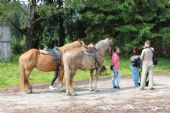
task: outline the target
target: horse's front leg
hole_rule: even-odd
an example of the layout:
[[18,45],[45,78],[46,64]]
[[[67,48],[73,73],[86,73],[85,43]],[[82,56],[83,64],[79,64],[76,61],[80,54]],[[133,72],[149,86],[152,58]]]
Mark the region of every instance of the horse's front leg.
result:
[[93,81],[93,71],[95,70],[91,69],[90,72],[90,76],[89,87],[89,91],[93,91],[94,90],[92,85]]
[[73,81],[74,74],[69,73],[65,73],[66,85],[66,94],[69,96],[73,96],[77,95],[74,91],[72,83]]
[[71,95],[70,92],[70,73],[64,72],[65,74],[65,78],[66,82],[65,80],[66,88],[66,93],[69,97]]
[[98,91],[97,87],[98,75],[97,73],[96,73],[94,85],[94,91],[97,92]]
[[63,82],[59,79],[61,78],[58,78],[57,89],[59,92],[65,92],[65,90],[63,84]]

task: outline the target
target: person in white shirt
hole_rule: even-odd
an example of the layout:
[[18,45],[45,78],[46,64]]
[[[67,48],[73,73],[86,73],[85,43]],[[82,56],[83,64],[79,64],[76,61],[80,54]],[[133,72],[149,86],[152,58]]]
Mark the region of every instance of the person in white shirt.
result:
[[153,80],[153,70],[154,66],[153,61],[153,54],[152,50],[150,46],[150,41],[148,40],[146,41],[145,42],[144,49],[143,49],[141,54],[140,57],[140,58],[142,62],[142,74],[141,81],[141,85],[140,89],[143,90],[144,90],[146,81],[145,81],[146,79],[146,75],[148,71],[149,75],[149,88],[150,90],[154,90],[153,83],[154,85]]

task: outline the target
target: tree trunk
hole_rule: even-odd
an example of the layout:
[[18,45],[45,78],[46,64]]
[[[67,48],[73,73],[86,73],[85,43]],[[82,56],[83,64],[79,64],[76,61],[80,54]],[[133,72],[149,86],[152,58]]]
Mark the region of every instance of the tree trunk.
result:
[[35,24],[32,24],[36,21],[35,12],[36,6],[36,2],[33,0],[31,0],[29,5],[30,5],[29,13],[28,14],[28,19],[29,17],[28,22],[28,26],[26,34],[26,43],[27,49],[36,48],[38,48],[38,42],[37,44],[38,40],[36,34],[36,29],[34,28],[36,28]]
[[27,32],[26,37],[26,42],[27,50],[34,48],[38,49],[38,46],[39,40],[38,40],[34,31],[34,25],[30,27]]
[[[60,13],[59,20],[59,39],[58,44],[59,46],[63,46],[64,45],[65,35],[65,31],[63,23],[64,23],[64,20],[61,14]],[[59,8],[63,8],[63,1],[61,0],[56,1],[58,2],[58,6]]]
[[64,44],[65,36],[65,32],[63,24],[63,20],[64,21],[61,15],[60,14],[59,21],[59,39],[58,44],[59,46],[63,46]]

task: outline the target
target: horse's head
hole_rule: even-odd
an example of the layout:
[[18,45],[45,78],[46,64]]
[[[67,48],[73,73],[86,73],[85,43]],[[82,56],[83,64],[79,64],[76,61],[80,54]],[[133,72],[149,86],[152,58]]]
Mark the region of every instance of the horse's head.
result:
[[106,41],[108,46],[107,51],[110,56],[112,56],[112,48],[113,42],[112,44],[112,39],[107,38],[105,39]]
[[79,39],[78,40],[73,42],[72,45],[75,49],[76,48],[80,47],[85,46],[85,43]]

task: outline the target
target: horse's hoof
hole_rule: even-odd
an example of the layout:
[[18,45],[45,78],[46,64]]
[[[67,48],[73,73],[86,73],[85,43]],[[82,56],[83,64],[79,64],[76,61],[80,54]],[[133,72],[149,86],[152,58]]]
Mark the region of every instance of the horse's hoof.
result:
[[27,91],[26,94],[32,94],[34,92],[30,91]]
[[25,90],[27,91],[22,91],[21,94],[32,94],[34,92],[31,90]]
[[67,96],[71,96],[71,93],[67,93]]
[[101,91],[97,89],[93,90],[96,92],[100,92]]
[[62,88],[58,90],[60,91],[58,92],[62,92],[61,93],[66,91],[66,90]]
[[21,91],[21,92],[19,93],[23,95],[27,93],[25,91]]
[[77,94],[75,93],[67,93],[67,96],[77,96]]
[[89,91],[94,91],[94,89],[89,89]]
[[77,93],[72,93],[71,96],[77,96]]

